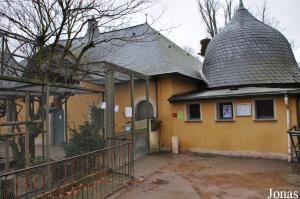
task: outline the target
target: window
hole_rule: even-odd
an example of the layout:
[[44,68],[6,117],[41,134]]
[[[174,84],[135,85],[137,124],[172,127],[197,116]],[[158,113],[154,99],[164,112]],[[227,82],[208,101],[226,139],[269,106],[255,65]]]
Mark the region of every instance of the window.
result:
[[232,120],[233,118],[233,106],[232,102],[225,102],[223,103],[218,103],[217,106],[217,119],[220,120]]
[[201,116],[200,105],[199,103],[196,103],[192,104],[187,104],[186,107],[186,120],[201,120]]
[[255,115],[256,119],[275,119],[274,101],[271,99],[263,99],[261,100],[255,100],[255,110],[256,114]]

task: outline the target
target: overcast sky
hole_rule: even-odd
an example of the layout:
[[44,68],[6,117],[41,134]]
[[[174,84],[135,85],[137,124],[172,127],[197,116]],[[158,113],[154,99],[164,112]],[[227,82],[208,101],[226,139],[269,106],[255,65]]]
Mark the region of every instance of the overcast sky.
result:
[[[197,5],[197,0],[160,0],[159,4],[145,11],[149,15],[148,20],[151,21],[151,18],[158,18],[164,10],[163,16],[158,19],[153,26],[158,30],[168,27],[174,27],[171,32],[163,32],[166,36],[178,45],[182,47],[185,46],[191,46],[195,51],[199,52],[200,46],[199,41],[207,36],[205,28],[201,21]],[[296,44],[296,48],[294,51],[297,61],[300,62],[300,0],[267,0],[268,6],[268,15],[275,18],[279,23],[278,27],[285,36],[290,40],[294,40]],[[245,7],[249,9],[251,13],[257,14],[263,3],[263,0],[243,0]],[[135,21],[139,23],[145,22],[145,17],[141,14]],[[238,0],[236,0],[235,4],[238,4]]]

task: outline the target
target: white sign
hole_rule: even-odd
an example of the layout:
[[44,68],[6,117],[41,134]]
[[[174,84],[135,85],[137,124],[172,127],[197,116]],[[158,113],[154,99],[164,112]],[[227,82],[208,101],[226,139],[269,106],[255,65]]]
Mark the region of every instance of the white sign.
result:
[[106,102],[101,102],[100,108],[102,109],[106,109]]
[[223,118],[232,118],[232,105],[223,105]]
[[115,112],[119,112],[119,105],[116,105],[114,109]]
[[247,104],[237,104],[236,115],[239,116],[250,116],[252,115],[251,110],[251,104],[249,103]]
[[125,110],[125,117],[132,117],[132,108],[130,107],[126,107]]

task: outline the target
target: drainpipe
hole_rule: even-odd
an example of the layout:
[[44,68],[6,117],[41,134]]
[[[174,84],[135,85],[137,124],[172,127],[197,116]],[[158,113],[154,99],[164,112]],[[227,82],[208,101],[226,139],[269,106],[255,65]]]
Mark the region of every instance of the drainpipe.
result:
[[[291,127],[291,118],[289,106],[289,101],[288,94],[285,94],[284,99],[286,111],[287,125],[287,129],[288,131]],[[288,162],[292,162],[292,154],[291,139],[288,133]]]

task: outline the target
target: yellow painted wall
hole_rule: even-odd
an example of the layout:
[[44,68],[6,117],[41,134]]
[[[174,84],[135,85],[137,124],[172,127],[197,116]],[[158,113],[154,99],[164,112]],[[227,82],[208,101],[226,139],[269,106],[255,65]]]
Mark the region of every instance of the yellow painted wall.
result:
[[[254,121],[253,116],[249,117],[239,117],[235,116],[234,122],[224,122],[216,121],[215,111],[216,107],[216,100],[204,100],[200,101],[201,105],[202,118],[202,122],[188,122],[177,118],[173,118],[172,114],[182,110],[185,116],[185,103],[177,103],[171,104],[168,100],[171,96],[175,94],[196,90],[200,87],[196,82],[184,78],[173,76],[163,76],[155,80],[151,80],[150,85],[150,99],[158,109],[157,116],[162,121],[161,125],[160,136],[161,146],[171,150],[171,137],[175,135],[180,137],[181,149],[206,149],[230,151],[281,153],[287,154],[287,129],[286,114],[284,102],[284,96],[280,96],[274,97],[276,105],[276,121]],[[83,94],[70,97],[68,101],[68,125],[71,127],[77,127],[88,119],[88,105],[94,103],[98,105],[102,100],[102,94]],[[131,121],[131,118],[124,118],[125,107],[131,107],[130,96],[130,84],[124,84],[122,85],[116,85],[115,92],[115,104],[119,106],[119,112],[115,113],[115,123],[117,132],[122,132],[124,124]],[[135,87],[135,103],[141,98],[146,96],[146,83],[136,82]],[[290,97],[289,103],[291,114],[291,126],[297,125],[296,108],[296,101],[294,97]],[[254,98],[237,98],[233,100],[233,104],[242,103],[252,103]],[[85,82],[82,86],[97,89],[103,88],[104,86]],[[157,82],[157,99],[158,104],[156,104],[156,80]],[[23,112],[19,115],[22,119]]]
[[[88,106],[91,104],[99,105],[99,104],[102,100],[102,94],[100,93],[94,93],[90,94],[77,94],[73,96],[71,96],[68,100],[68,108],[67,112],[68,126],[72,128],[76,128],[84,122],[89,120],[88,110]],[[103,88],[103,86],[102,85],[85,82],[80,86],[84,87],[98,90]]]
[[[127,107],[131,107],[131,90],[130,83],[125,83],[127,84],[120,84],[115,86],[115,105],[119,105],[119,112],[115,112],[115,129],[117,133],[123,132],[124,130],[123,125],[131,122],[131,118],[126,118],[125,115],[125,108]],[[146,81],[136,81],[134,87],[134,96],[135,104],[140,100],[146,98]],[[150,101],[155,104],[153,108],[155,109],[156,103],[155,81],[153,80],[154,81],[150,81],[150,89],[149,87]]]
[[171,137],[173,133],[173,128],[172,109],[172,105],[168,100],[172,95],[187,92],[194,90],[197,90],[199,87],[198,83],[195,81],[190,80],[186,78],[179,77],[173,76],[165,76],[159,78],[158,81],[158,118],[162,121],[161,126],[161,132],[160,136],[161,146],[162,147],[168,150],[172,149],[171,148]]
[[[288,145],[287,144],[287,128],[286,111],[283,96],[274,97],[276,106],[276,121],[254,121],[253,116],[241,117],[236,116],[233,122],[225,121],[216,121],[216,100],[200,100],[202,116],[202,121],[196,122],[189,122],[176,118],[172,118],[173,130],[173,135],[179,136],[181,149],[183,150],[190,149],[203,149],[244,152],[255,152],[278,153],[287,154]],[[296,125],[296,99],[291,97],[289,101],[291,113],[291,125]],[[183,111],[185,116],[185,103],[176,103],[172,105],[172,110],[175,114],[179,111]],[[234,112],[236,103],[252,103],[254,98],[237,98],[233,100],[234,106]]]
[[[162,131],[161,131],[163,135],[170,135],[172,126],[170,125],[171,119],[171,105],[168,101],[168,98],[175,94],[186,92],[197,89],[198,85],[193,81],[183,78],[172,76],[167,76],[163,77],[159,77],[157,81],[158,93],[158,104],[156,104],[156,80],[151,80],[149,89],[150,95],[150,100],[154,105],[154,110],[156,105],[158,109],[157,115],[162,122]],[[101,95],[97,94],[88,94],[84,95],[78,95],[69,98],[68,103],[68,122],[71,127],[74,123],[77,125],[85,121],[88,117],[87,113],[88,104],[101,102]],[[123,125],[131,121],[131,118],[124,117],[125,107],[131,107],[130,84],[129,82],[124,84],[117,84],[115,87],[115,105],[119,105],[119,112],[115,112],[115,126],[116,132],[123,132]],[[135,94],[135,104],[141,99],[146,97],[146,85],[145,81],[135,81],[135,86],[134,90]],[[96,89],[98,88],[102,88],[101,85],[93,84],[89,83],[85,83],[83,86]]]

